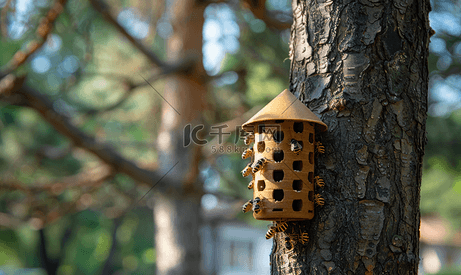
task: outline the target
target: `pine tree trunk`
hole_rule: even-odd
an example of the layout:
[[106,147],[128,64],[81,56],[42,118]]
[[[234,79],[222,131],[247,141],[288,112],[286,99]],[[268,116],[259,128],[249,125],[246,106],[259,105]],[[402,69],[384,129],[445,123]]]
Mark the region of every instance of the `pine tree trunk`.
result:
[[199,231],[201,224],[201,197],[203,193],[201,183],[197,180],[200,155],[200,147],[193,144],[185,148],[183,142],[183,128],[187,123],[199,124],[201,120],[201,114],[205,108],[206,92],[206,73],[202,64],[202,32],[204,20],[203,14],[206,4],[199,1],[191,0],[168,2],[168,16],[174,31],[168,39],[167,55],[169,61],[174,62],[182,61],[188,56],[193,55],[198,62],[188,71],[170,75],[166,79],[165,88],[163,92],[162,118],[161,125],[157,141],[161,174],[166,176],[155,190],[156,194],[153,198],[155,231],[156,265],[156,275],[201,274],[201,260]]
[[276,234],[271,258],[272,274],[417,274],[419,259],[419,230],[420,218],[419,205],[422,162],[426,140],[425,127],[427,106],[428,74],[427,58],[430,29],[428,21],[429,1],[381,1],[373,0],[347,1],[293,0],[294,21],[291,33],[291,63],[290,90],[328,125],[328,131],[317,136],[326,148],[326,153],[316,158],[316,174],[324,178],[326,186],[317,190],[325,199],[325,206],[315,208],[314,220],[299,222],[291,222],[286,232],[308,232],[311,240],[306,244],[295,243],[293,251],[285,239],[285,233]]

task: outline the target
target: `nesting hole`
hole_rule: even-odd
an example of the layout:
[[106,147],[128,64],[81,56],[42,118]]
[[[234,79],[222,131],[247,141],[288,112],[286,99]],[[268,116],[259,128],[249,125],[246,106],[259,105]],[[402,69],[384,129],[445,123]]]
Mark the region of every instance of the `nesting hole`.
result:
[[274,181],[278,182],[282,181],[284,177],[284,173],[283,170],[274,170],[273,173],[273,177]]
[[303,204],[302,200],[293,200],[292,207],[293,211],[301,211]]
[[314,201],[314,192],[313,191],[309,191],[308,196],[309,201]]
[[313,184],[313,172],[309,172],[308,177],[309,182],[312,184]]
[[312,210],[308,210],[308,213],[313,213],[313,211]]
[[303,124],[304,126],[303,122],[294,122],[293,128],[296,133],[302,133],[303,131],[303,127],[304,129]]
[[294,190],[298,192],[300,192],[301,191],[303,186],[301,185],[303,185],[301,180],[294,180],[292,185],[293,189]]
[[258,180],[257,186],[258,190],[259,191],[263,191],[265,188],[265,181],[263,180]]
[[281,150],[275,150],[277,151],[273,151],[273,158],[275,162],[281,162],[284,158],[284,152]]
[[261,141],[257,143],[257,149],[259,153],[263,153],[265,149],[265,142],[263,141]]
[[284,197],[284,193],[283,189],[277,189],[273,190],[273,199],[276,201],[282,201]]
[[271,210],[274,212],[280,212],[284,210],[281,208],[275,208]]
[[273,136],[274,141],[277,143],[279,143],[283,141],[284,137],[284,132],[282,131],[274,131]]
[[314,138],[313,133],[309,133],[309,141],[312,145],[314,141]]
[[293,164],[293,170],[296,171],[302,171],[303,165],[302,161],[294,161]]
[[312,152],[309,152],[309,163],[312,164],[314,163],[314,159],[313,154]]

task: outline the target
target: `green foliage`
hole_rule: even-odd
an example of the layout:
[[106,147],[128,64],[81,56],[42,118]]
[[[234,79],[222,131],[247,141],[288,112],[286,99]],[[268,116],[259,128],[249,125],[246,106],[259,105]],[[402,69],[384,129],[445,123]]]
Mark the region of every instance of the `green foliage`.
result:
[[271,100],[282,91],[287,88],[284,84],[280,79],[274,78],[271,74],[271,69],[269,64],[263,64],[259,63],[253,64],[249,67],[249,73],[247,79],[248,86],[247,95],[250,104],[253,105],[260,103],[267,102]]
[[0,236],[0,248],[3,253],[0,253],[0,266],[7,265],[20,265],[21,261],[18,256],[17,253],[19,246],[18,240],[16,235],[14,231],[12,230],[4,230]]
[[439,213],[450,221],[455,229],[461,227],[461,201],[459,197],[461,193],[461,161],[459,157],[461,154],[461,123],[460,119],[461,114],[461,110],[457,110],[451,114],[448,118],[438,117],[429,117],[427,121],[428,143],[426,147],[424,162],[424,167],[421,191],[421,210],[423,214]]
[[460,270],[450,269],[446,268],[441,271],[435,274],[438,275],[460,275]]
[[[139,163],[151,163],[157,159],[151,142],[156,138],[150,132],[157,127],[146,123],[159,117],[151,115],[152,108],[160,106],[161,98],[151,95],[151,88],[146,86],[135,89],[131,98],[112,111],[91,116],[83,116],[77,111],[104,108],[117,102],[125,93],[128,80],[138,84],[143,80],[135,73],[145,72],[147,62],[143,56],[96,12],[88,2],[69,1],[64,13],[58,18],[49,41],[22,66],[21,71],[27,73],[26,84],[47,95],[53,103],[53,107],[83,131],[101,141],[109,142],[117,150],[122,151],[128,158],[139,159]],[[117,246],[110,264],[112,270],[127,274],[150,274],[155,262],[155,252],[153,248],[152,215],[151,210],[135,209],[120,219],[121,224],[113,234],[115,222],[104,215],[106,207],[128,208],[131,201],[117,192],[138,196],[133,180],[123,175],[116,174],[114,182],[107,181],[90,196],[93,201],[92,210],[80,211],[86,208],[81,202],[82,194],[92,191],[85,186],[53,191],[45,190],[29,194],[18,190],[0,191],[0,212],[16,215],[20,222],[19,228],[10,229],[0,228],[0,273],[17,274],[17,268],[37,268],[43,265],[39,257],[39,233],[31,224],[30,217],[69,208],[68,214],[45,228],[48,255],[51,260],[60,260],[58,274],[99,274],[107,260],[112,247]],[[65,150],[73,146],[66,137],[60,134],[36,112],[30,109],[0,103],[0,181],[10,179],[27,187],[58,183],[64,177],[73,177],[87,171],[101,160],[77,150]],[[30,27],[22,37],[0,44],[0,64],[5,65],[19,49],[35,38],[35,28],[47,9],[35,9],[29,23]],[[50,69],[44,73],[37,72],[32,65],[36,57],[46,57],[50,63]],[[66,58],[76,59],[77,68],[74,73],[65,62]],[[55,158],[46,153],[64,151],[63,155]],[[162,48],[164,44],[156,39],[155,48]],[[161,91],[161,85],[152,84]],[[38,268],[34,274],[42,274]],[[115,233],[116,242],[111,241]],[[70,229],[71,235],[65,235]]]
[[[119,270],[129,274],[147,274],[153,268],[155,252],[152,248],[153,236],[149,227],[143,225],[152,223],[152,212],[145,209],[133,211],[120,219],[121,223],[116,230],[116,244],[111,241],[115,223],[102,215],[92,211],[83,211],[77,214],[66,217],[46,228],[45,233],[47,244],[48,256],[52,259],[61,259],[61,264],[58,271],[67,274],[99,274],[109,255],[111,249],[115,249],[113,258],[111,260],[113,270]],[[36,267],[42,266],[37,253],[39,249],[38,231],[26,226],[18,230],[2,230],[0,236],[0,247],[4,253],[0,253],[0,266],[10,266],[15,268]],[[71,233],[68,237],[66,245],[63,250],[62,242],[66,239],[65,233],[68,229]],[[144,236],[139,238],[134,236]]]

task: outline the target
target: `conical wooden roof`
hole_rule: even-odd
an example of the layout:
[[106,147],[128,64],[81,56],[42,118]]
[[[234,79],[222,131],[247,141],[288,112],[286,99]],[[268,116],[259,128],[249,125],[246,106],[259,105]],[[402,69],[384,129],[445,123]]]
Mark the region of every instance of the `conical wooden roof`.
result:
[[327,125],[324,123],[311,111],[300,101],[291,93],[286,89],[270,102],[262,109],[241,126],[243,127],[254,126],[255,123],[260,122],[271,120],[287,120],[304,121],[316,123],[319,127],[321,131],[327,130]]

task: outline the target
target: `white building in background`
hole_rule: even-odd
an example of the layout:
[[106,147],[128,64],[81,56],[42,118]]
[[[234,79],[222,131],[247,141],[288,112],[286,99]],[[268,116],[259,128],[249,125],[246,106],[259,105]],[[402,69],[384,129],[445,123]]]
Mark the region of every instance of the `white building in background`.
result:
[[[202,266],[205,274],[209,275],[254,274],[270,274],[270,256],[273,240],[265,240],[266,229],[255,228],[235,218],[236,213],[240,212],[243,201],[228,204],[220,202],[212,209],[205,210],[203,214],[205,223],[201,231],[202,245]],[[449,223],[438,217],[426,217],[421,217],[420,240],[420,258],[419,275],[435,274],[447,268],[461,272],[461,231],[451,232]]]
[[449,223],[441,218],[436,216],[426,216],[421,218],[420,237],[420,258],[419,275],[432,274],[436,274],[446,268],[449,268],[456,271],[457,270],[461,275],[461,232],[457,230],[454,232],[450,228]]
[[269,258],[272,247],[272,240],[265,240],[265,231],[260,229],[254,228],[244,223],[235,220],[231,221],[224,221],[217,223],[211,222],[202,228],[202,241],[203,247],[202,251],[203,267],[205,274],[227,275],[236,274],[248,275],[252,274],[270,274],[270,262]]
[[211,207],[203,207],[203,217],[204,225],[201,230],[202,248],[202,264],[203,274],[210,275],[223,275],[240,274],[244,275],[255,274],[270,274],[270,256],[273,240],[266,240],[265,236],[267,229],[265,229],[265,224],[271,224],[267,221],[260,221],[262,227],[256,228],[242,221],[236,219],[236,215],[241,212],[242,206],[245,201],[239,200],[228,202],[220,200]]

